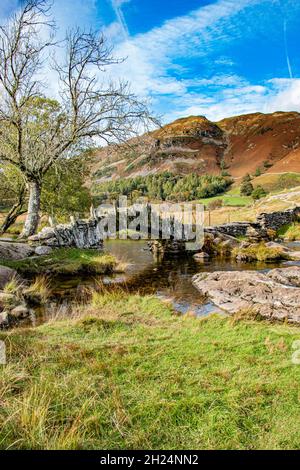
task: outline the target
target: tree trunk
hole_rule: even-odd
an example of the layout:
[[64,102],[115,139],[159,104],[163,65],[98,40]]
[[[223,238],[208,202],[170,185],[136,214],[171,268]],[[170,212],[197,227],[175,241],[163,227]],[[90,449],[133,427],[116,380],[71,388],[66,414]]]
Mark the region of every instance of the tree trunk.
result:
[[27,212],[24,208],[24,206],[26,195],[26,190],[25,186],[20,189],[18,196],[18,200],[17,201],[10,210],[4,220],[0,228],[0,235],[4,234],[8,229],[11,225],[13,225],[19,216]]
[[10,226],[14,224],[18,217],[26,212],[22,207],[22,204],[16,203],[11,209],[5,218],[0,228],[0,235],[4,234],[8,229]]
[[39,221],[40,202],[41,194],[41,184],[35,180],[31,180],[28,184],[29,195],[28,210],[24,228],[19,238],[26,238],[35,234],[37,230]]

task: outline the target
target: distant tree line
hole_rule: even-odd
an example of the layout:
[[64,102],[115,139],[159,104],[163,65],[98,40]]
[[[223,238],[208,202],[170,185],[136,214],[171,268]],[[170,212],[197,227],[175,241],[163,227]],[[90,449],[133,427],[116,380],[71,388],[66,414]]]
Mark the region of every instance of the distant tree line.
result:
[[149,175],[145,177],[141,176],[100,183],[94,188],[95,192],[100,200],[114,199],[120,195],[125,195],[134,200],[140,197],[145,197],[156,200],[173,201],[190,201],[199,199],[212,197],[225,191],[233,182],[229,179],[221,176],[205,175],[201,176],[194,174],[190,174],[185,176],[175,175],[169,172]]

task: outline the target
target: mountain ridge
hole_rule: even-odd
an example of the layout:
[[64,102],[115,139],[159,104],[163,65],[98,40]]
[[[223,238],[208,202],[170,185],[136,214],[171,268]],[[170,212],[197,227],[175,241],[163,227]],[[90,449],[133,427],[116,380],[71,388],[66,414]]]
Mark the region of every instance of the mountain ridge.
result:
[[279,111],[271,114],[254,113],[226,118],[220,121],[214,122],[209,120],[204,116],[190,116],[180,118],[153,131],[117,147],[106,147],[95,152],[93,158],[92,172],[94,181],[104,181],[125,177],[145,176],[165,171],[169,171],[175,174],[219,174],[223,171],[237,178],[256,171],[280,173],[287,172],[300,172],[300,113],[294,111],[290,112],[283,112]]

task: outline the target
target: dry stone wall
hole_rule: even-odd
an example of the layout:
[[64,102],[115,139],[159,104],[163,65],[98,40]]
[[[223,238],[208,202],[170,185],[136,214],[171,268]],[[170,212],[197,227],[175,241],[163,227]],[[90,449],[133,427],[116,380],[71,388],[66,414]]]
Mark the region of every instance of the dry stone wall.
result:
[[[51,227],[46,227],[36,235],[29,238],[30,242],[43,246],[58,247],[95,248],[101,249],[103,245],[103,237],[99,227],[102,217],[95,215],[88,220],[74,220],[69,224],[61,224]],[[233,237],[239,237],[244,236],[258,240],[268,238],[268,229],[277,230],[281,227],[291,223],[297,219],[300,215],[300,206],[290,210],[270,213],[261,213],[256,222],[235,222],[212,227],[206,227],[203,231],[216,237],[221,234]],[[165,244],[170,251],[181,251],[185,249],[185,243],[179,243],[172,240]]]

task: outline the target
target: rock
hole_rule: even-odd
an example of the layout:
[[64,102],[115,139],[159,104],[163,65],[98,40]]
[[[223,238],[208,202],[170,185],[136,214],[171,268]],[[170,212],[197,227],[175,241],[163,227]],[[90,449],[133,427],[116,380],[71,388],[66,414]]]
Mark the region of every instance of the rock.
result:
[[279,243],[275,242],[267,242],[266,245],[267,247],[272,248],[278,249],[284,252],[288,253],[289,251],[289,249],[283,245]]
[[30,310],[24,305],[19,305],[10,311],[10,314],[13,318],[18,319],[22,319],[27,318],[30,314]]
[[0,313],[0,329],[5,328],[7,328],[9,325],[9,317],[8,312],[5,311]]
[[34,250],[30,245],[23,243],[4,242],[0,241],[0,259],[14,260],[18,260],[29,257],[30,256],[34,254]]
[[269,213],[262,213],[258,216],[257,221],[263,229],[273,229],[275,232],[280,228],[285,225],[289,225],[296,220],[300,213],[300,207],[296,207],[293,209],[289,209],[284,211],[280,211]]
[[246,271],[232,272],[201,273],[194,276],[193,283],[202,295],[209,297],[216,306],[230,313],[234,313],[244,309],[252,309],[263,317],[282,320],[286,319],[290,321],[300,323],[300,267],[281,268],[271,270],[266,274],[254,271]]
[[199,253],[195,253],[197,254],[193,255],[193,257],[196,261],[200,260],[198,261],[203,261],[204,259],[208,259],[209,257],[209,255],[205,252],[201,252]]
[[240,245],[240,249],[248,248],[250,245],[250,243],[246,241],[242,241]]
[[35,249],[35,254],[39,256],[43,256],[51,254],[53,251],[53,249],[51,247],[47,246],[37,246]]
[[0,266],[0,289],[3,289],[6,284],[11,280],[14,278],[19,278],[19,277],[16,271],[8,267],[2,266]]
[[46,227],[37,234],[28,238],[30,243],[50,247],[66,247],[89,248],[103,248],[103,241],[101,237],[101,232],[98,227],[99,220],[95,219],[90,219],[86,221],[79,220],[73,221],[69,224],[60,224],[53,227]]
[[292,252],[287,252],[287,256],[288,255],[290,260],[294,260],[299,261],[300,259],[300,251],[290,251]]

